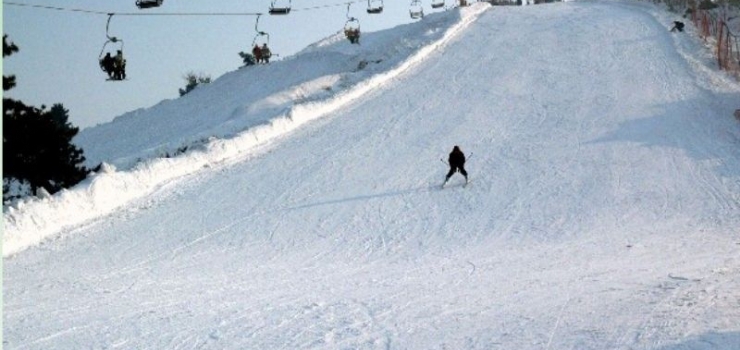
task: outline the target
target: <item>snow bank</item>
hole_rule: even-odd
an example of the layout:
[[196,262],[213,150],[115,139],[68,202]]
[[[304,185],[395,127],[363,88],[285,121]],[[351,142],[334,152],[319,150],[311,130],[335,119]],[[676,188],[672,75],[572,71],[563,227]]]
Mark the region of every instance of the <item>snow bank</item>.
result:
[[427,16],[423,21],[375,33],[364,34],[359,45],[350,45],[339,33],[307,48],[293,57],[267,66],[247,67],[225,75],[209,85],[200,87],[182,98],[163,102],[149,109],[128,113],[107,124],[83,130],[75,142],[84,149],[90,166],[102,162],[101,171],[75,187],[47,198],[27,198],[6,208],[4,214],[3,256],[7,257],[39,243],[46,238],[112,212],[132,201],[149,195],[163,184],[225,160],[247,155],[257,146],[286,134],[306,123],[338,109],[414,67],[466,27],[490,6],[484,2],[470,7]]

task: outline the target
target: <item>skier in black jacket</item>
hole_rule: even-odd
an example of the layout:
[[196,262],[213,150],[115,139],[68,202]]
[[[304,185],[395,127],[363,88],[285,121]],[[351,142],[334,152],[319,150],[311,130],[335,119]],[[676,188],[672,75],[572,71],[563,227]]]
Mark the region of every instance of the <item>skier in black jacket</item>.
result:
[[453,174],[458,171],[464,176],[467,184],[468,182],[468,175],[465,169],[464,170],[464,165],[466,160],[465,156],[458,146],[456,145],[453,149],[449,156],[448,161],[450,168],[449,172],[446,176],[443,186],[445,185]]
[[679,32],[683,32],[684,27],[684,23],[679,21],[674,21],[674,25],[670,30],[670,32],[679,31]]

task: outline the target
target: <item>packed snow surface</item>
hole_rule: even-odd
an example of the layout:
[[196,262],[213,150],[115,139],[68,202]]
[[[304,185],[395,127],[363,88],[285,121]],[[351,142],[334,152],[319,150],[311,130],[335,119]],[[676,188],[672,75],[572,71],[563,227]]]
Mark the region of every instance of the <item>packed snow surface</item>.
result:
[[[520,7],[491,7],[485,3],[427,16],[420,22],[362,36],[360,45],[352,45],[339,34],[312,45],[288,60],[234,71],[181,98],[123,115],[111,123],[84,130],[76,140],[93,165],[103,162],[100,172],[76,187],[48,198],[23,200],[4,212],[4,348],[11,349],[640,349],[740,349],[740,128],[731,115],[740,102],[740,84],[718,71],[689,24],[685,33],[668,33],[674,16],[647,3],[591,1]],[[457,144],[467,153],[471,184],[464,188],[459,173],[442,190],[447,154]]]

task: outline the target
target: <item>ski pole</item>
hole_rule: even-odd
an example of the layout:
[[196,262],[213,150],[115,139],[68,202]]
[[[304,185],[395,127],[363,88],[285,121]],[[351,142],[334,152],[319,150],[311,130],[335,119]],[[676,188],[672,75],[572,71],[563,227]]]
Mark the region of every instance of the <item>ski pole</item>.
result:
[[[474,153],[471,152],[469,156],[466,159],[466,161],[471,159]],[[445,164],[449,165],[449,163],[444,161],[441,157],[440,160],[440,161],[444,163]]]

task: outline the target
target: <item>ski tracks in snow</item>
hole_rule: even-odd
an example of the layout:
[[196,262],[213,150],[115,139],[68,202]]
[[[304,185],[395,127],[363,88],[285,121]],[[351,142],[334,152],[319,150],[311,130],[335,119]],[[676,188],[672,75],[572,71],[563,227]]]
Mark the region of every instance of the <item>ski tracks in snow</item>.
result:
[[[251,160],[211,169],[185,181],[171,200],[144,203],[141,209],[88,228],[73,243],[25,252],[7,263],[5,331],[10,346],[82,348],[86,347],[307,349],[311,348],[430,349],[594,349],[657,348],[712,329],[736,329],[739,316],[736,277],[739,273],[737,237],[726,238],[737,224],[736,204],[727,199],[733,190],[715,170],[712,145],[700,147],[718,125],[700,127],[702,140],[679,142],[696,136],[692,130],[677,134],[690,118],[670,119],[670,113],[684,108],[665,108],[640,94],[655,94],[662,102],[687,99],[669,88],[671,60],[625,64],[625,57],[644,57],[656,50],[650,25],[634,26],[631,15],[611,10],[611,2],[543,4],[526,8],[497,8],[435,58],[415,66],[417,70],[335,109],[336,114],[302,127]],[[428,186],[445,176],[437,158],[460,139],[466,151],[474,151],[474,188],[433,191]],[[556,28],[571,28],[564,36],[578,41],[564,50]],[[600,47],[592,35],[615,37],[622,41]],[[490,44],[498,50],[470,59],[469,53]],[[532,64],[505,66],[523,57],[536,57]],[[730,171],[738,168],[725,151]]]
[[[665,276],[663,280],[652,288],[643,291],[645,297],[652,299],[648,302],[654,305],[650,310],[639,317],[639,322],[632,328],[626,331],[612,343],[604,346],[611,348],[620,348],[635,345],[648,345],[652,348],[656,348],[668,346],[677,338],[684,336],[683,332],[696,332],[700,330],[724,325],[721,319],[740,317],[740,313],[734,305],[740,300],[728,287],[729,279],[725,271],[718,270],[711,273],[703,278],[698,278],[669,275]],[[680,332],[675,330],[685,330]]]

